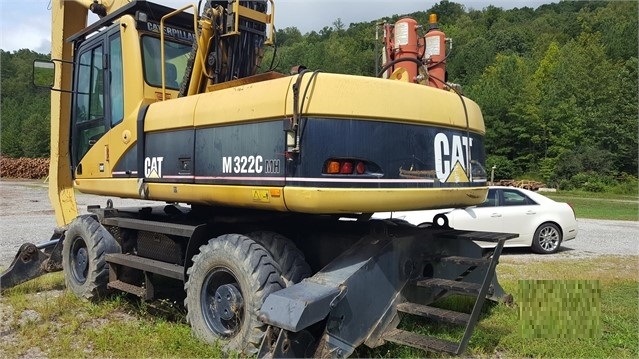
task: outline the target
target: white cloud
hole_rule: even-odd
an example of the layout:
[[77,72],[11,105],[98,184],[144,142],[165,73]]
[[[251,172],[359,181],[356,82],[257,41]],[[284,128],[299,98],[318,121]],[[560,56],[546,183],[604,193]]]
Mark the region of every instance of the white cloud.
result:
[[29,0],[25,1],[16,1],[10,0],[0,2],[0,49],[11,51],[27,48],[40,52],[47,53],[50,51],[50,24],[51,20],[50,13],[47,9],[47,3]]

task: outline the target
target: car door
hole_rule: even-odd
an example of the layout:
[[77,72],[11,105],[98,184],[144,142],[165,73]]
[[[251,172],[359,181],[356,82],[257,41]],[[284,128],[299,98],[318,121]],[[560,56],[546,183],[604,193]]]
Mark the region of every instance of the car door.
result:
[[496,232],[502,225],[502,216],[501,209],[498,207],[500,194],[499,189],[490,188],[488,192],[487,199],[485,202],[475,207],[471,207],[462,209],[456,209],[448,214],[450,226],[456,229],[469,230]]
[[500,225],[492,230],[511,233],[518,233],[519,237],[509,241],[510,245],[519,244],[527,246],[531,244],[533,234],[536,228],[536,218],[539,214],[539,205],[519,190],[514,188],[504,188],[499,190],[499,204],[497,207],[496,215],[498,215]]

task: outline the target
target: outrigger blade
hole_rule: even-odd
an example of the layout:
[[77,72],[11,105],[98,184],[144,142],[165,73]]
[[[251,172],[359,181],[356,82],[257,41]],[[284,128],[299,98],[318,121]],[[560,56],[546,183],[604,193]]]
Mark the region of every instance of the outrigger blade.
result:
[[50,272],[53,272],[62,270],[62,261],[61,250],[64,237],[64,231],[57,228],[49,241],[36,245],[30,243],[26,243],[21,246],[9,268],[0,274],[0,292],[7,289]]

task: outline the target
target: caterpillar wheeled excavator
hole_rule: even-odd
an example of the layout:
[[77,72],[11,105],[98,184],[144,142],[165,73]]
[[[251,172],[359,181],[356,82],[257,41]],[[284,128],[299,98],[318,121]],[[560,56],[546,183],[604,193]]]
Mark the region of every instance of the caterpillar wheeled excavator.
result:
[[[472,206],[485,201],[487,185],[484,163],[484,127],[480,108],[445,81],[446,42],[433,16],[424,36],[415,20],[405,19],[384,27],[384,64],[379,78],[326,73],[298,67],[290,75],[261,70],[264,47],[273,43],[275,7],[272,0],[234,1],[209,0],[178,9],[140,0],[52,0],[52,61],[33,64],[37,68],[55,68],[51,100],[51,160],[49,193],[59,227],[49,241],[40,245],[24,244],[0,280],[2,290],[48,272],[63,270],[67,288],[80,297],[94,300],[115,289],[149,300],[163,295],[181,293],[194,334],[205,341],[221,343],[226,349],[266,357],[347,357],[362,343],[372,348],[390,341],[430,351],[460,354],[465,350],[485,299],[502,300],[507,297],[495,278],[495,269],[504,241],[516,235],[453,230],[444,223],[418,227],[396,220],[370,220],[372,212]],[[402,329],[401,318],[420,316],[465,327],[459,342],[428,337]],[[109,198],[105,207],[90,206],[88,215],[78,215],[74,191],[99,195],[159,201],[157,206],[117,209]],[[471,314],[437,308],[431,304],[453,293],[477,298]],[[473,240],[495,241],[494,249],[485,253]],[[99,20],[87,26],[88,12],[97,13]]]

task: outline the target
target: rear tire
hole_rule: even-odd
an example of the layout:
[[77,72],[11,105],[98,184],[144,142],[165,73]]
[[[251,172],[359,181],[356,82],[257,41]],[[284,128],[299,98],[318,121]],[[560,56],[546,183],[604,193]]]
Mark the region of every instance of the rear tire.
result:
[[188,279],[185,285],[186,297],[187,319],[196,337],[211,344],[220,343],[225,351],[233,350],[242,352],[245,356],[257,353],[267,326],[257,319],[258,312],[266,297],[270,294],[284,288],[279,267],[267,250],[250,238],[237,234],[228,234],[212,239],[200,248],[200,253],[193,257],[193,264],[187,271]]
[[291,240],[275,232],[263,231],[257,231],[246,235],[264,247],[271,255],[275,261],[280,267],[282,278],[286,287],[290,287],[294,284],[301,282],[304,278],[311,276],[311,270],[302,253]]
[[82,215],[73,220],[66,232],[62,250],[62,263],[66,285],[77,297],[93,300],[103,296],[107,291],[107,287],[109,268],[104,256],[109,253],[121,253],[120,246],[110,233],[91,215]]
[[557,252],[560,246],[562,240],[562,236],[560,228],[556,225],[552,223],[544,223],[539,226],[535,232],[533,239],[532,246],[532,250],[537,253],[542,254],[549,254]]

